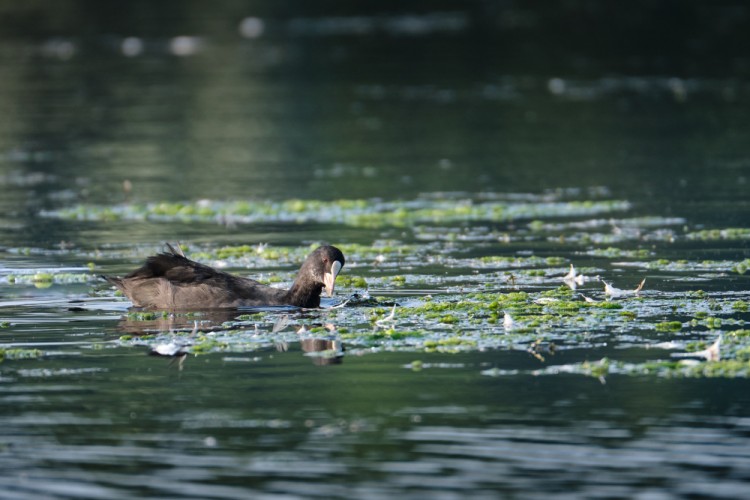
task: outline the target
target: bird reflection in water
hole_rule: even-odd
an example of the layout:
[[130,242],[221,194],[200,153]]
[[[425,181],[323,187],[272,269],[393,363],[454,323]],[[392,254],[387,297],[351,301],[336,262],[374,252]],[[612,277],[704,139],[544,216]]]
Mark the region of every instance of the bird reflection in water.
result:
[[235,320],[240,313],[235,310],[215,310],[189,314],[171,314],[147,313],[141,314],[141,310],[133,309],[131,314],[122,317],[118,324],[118,328],[127,334],[136,335],[147,335],[162,332],[186,332],[195,329],[197,323],[201,331],[205,332],[223,330],[225,322]]
[[[338,339],[314,337],[301,337],[300,342],[304,354],[312,359],[314,364],[320,366],[336,364],[342,363],[345,349],[343,343]],[[276,322],[271,333],[277,333],[289,326],[290,319],[288,315],[285,315]],[[288,351],[288,342],[282,340],[276,343],[276,349],[279,351]],[[310,332],[305,325],[301,325],[296,331],[298,335],[303,336],[309,334]],[[336,326],[330,323],[324,325],[327,330],[332,333],[336,333]]]
[[[183,334],[173,340],[151,346],[150,355],[171,358],[170,365],[176,363],[181,370],[198,334],[202,333],[232,330],[248,330],[248,323],[232,324],[238,315],[238,311],[211,311],[188,315],[173,314],[144,317],[130,315],[122,319],[119,324],[121,330],[132,335],[146,335],[158,332],[182,332]],[[342,364],[346,348],[339,339],[333,337],[336,332],[336,326],[330,323],[321,325],[331,333],[331,337],[313,337],[310,329],[304,324],[295,328],[304,356],[309,357],[316,366]],[[272,335],[278,334],[290,327],[294,328],[289,315],[283,315],[276,321],[271,330]],[[277,352],[286,352],[290,350],[288,339],[280,336],[274,343],[274,347]],[[260,328],[256,323],[254,333],[260,333]]]
[[339,340],[319,338],[307,338],[301,340],[301,345],[305,355],[312,358],[314,364],[319,366],[339,364],[343,362],[344,353],[345,349],[343,343]]

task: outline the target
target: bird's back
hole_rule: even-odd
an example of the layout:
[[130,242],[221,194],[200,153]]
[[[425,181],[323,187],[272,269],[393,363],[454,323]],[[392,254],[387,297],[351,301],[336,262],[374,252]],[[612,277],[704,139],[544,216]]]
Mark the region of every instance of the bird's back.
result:
[[189,310],[239,307],[240,306],[274,305],[283,304],[285,291],[263,285],[256,281],[231,275],[191,260],[179,254],[170,247],[170,251],[149,257],[144,265],[123,277],[104,277],[123,292],[133,303],[135,307],[154,309],[180,309]]

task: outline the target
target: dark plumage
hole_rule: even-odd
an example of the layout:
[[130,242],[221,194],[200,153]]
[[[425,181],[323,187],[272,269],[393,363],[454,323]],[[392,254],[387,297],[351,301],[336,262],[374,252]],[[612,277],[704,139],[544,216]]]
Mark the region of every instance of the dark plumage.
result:
[[311,253],[303,263],[291,288],[287,290],[270,287],[253,280],[229,274],[191,260],[168,244],[169,251],[148,258],[143,266],[123,277],[102,276],[122,291],[138,308],[164,310],[199,310],[248,306],[264,306],[287,305],[309,308],[319,308],[321,291],[325,288],[329,297],[333,294],[336,276],[345,263],[345,258],[340,250],[332,246],[321,246]]

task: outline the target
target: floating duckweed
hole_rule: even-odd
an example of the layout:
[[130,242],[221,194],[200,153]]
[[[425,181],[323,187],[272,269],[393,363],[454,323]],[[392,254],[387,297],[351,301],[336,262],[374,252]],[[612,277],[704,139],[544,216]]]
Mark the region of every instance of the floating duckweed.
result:
[[550,257],[545,258],[545,264],[549,266],[559,266],[565,264],[566,260],[565,258],[552,256]]
[[607,301],[602,301],[600,302],[592,303],[591,306],[601,309],[607,309],[611,310],[616,309],[622,309],[623,305],[617,302]]
[[52,283],[53,279],[53,275],[50,273],[42,272],[38,272],[33,276],[32,281],[32,282],[37,283]]
[[226,349],[228,345],[224,343],[211,338],[204,338],[199,342],[192,346],[190,350],[194,354],[204,354],[209,353],[213,351]]
[[682,326],[682,323],[678,321],[669,321],[667,322],[661,322],[656,324],[655,327],[656,331],[663,332],[675,332],[681,330]]
[[161,202],[146,204],[129,204],[106,207],[82,204],[71,208],[41,212],[42,216],[65,219],[105,221],[120,220],[187,220],[213,222],[231,220],[235,222],[250,223],[273,221],[295,223],[304,223],[336,219],[348,225],[370,228],[390,226],[399,227],[411,226],[420,223],[440,223],[470,220],[503,221],[543,217],[565,217],[609,213],[628,210],[631,206],[628,202],[616,200],[597,201],[515,202],[489,201],[475,202],[469,199],[438,200],[434,199],[420,199],[411,201],[347,200],[326,201],[293,199],[280,202],[249,200],[223,202],[208,200],[181,203]]
[[613,247],[607,247],[609,248],[587,250],[585,253],[590,256],[610,258],[638,258],[642,259],[650,257],[650,251],[645,249],[629,250]]
[[750,239],[750,228],[727,228],[723,229],[709,229],[688,233],[685,235],[687,239],[706,241],[729,240],[741,240]]
[[685,347],[686,352],[696,352],[704,350],[707,347],[706,342],[702,341],[698,341],[696,342],[688,342]]
[[[395,340],[401,340],[409,338],[418,338],[424,336],[423,332],[413,331],[403,331],[392,328],[374,331],[366,336],[371,340],[380,340],[384,339]],[[348,338],[357,339],[360,337],[355,335]]]
[[527,292],[512,292],[500,296],[499,300],[503,302],[526,302],[529,300],[529,296]]
[[569,313],[572,312],[576,312],[582,307],[584,307],[584,303],[571,301],[560,300],[560,301],[550,303],[545,306],[549,308],[558,312],[565,312]]
[[88,282],[95,278],[91,274],[85,273],[46,271],[39,271],[32,274],[10,274],[5,277],[6,281],[10,284],[34,285],[38,288],[46,288],[56,283],[60,284],[83,283]]
[[560,286],[555,289],[546,291],[542,293],[543,298],[544,297],[556,298],[561,299],[569,299],[573,297],[573,290],[566,286]]
[[546,223],[542,220],[537,220],[539,219],[529,222],[527,226],[531,231],[538,232],[542,231],[546,229]]
[[[607,376],[615,374],[624,375],[653,375],[667,378],[686,377],[729,377],[729,378],[750,376],[750,362],[743,359],[739,359],[704,362],[699,362],[695,360],[665,361],[650,361],[643,363],[626,363],[604,358],[597,362],[584,362],[565,365],[550,366],[530,373],[534,375],[556,375],[564,373],[575,374],[597,377],[600,381],[605,382]],[[518,375],[519,371],[501,370],[495,368],[481,372],[485,375],[494,376]]]
[[605,357],[598,362],[594,363],[585,362],[581,365],[585,373],[587,373],[591,376],[599,378],[603,378],[609,373],[611,364],[609,359]]
[[556,266],[564,264],[566,260],[561,257],[550,257],[544,258],[536,256],[501,256],[494,255],[490,256],[484,256],[475,260],[480,264],[478,267],[520,268],[527,267]]
[[339,275],[337,279],[337,284],[342,287],[361,288],[367,288],[368,286],[366,279],[360,276],[343,275]]
[[746,377],[750,376],[750,362],[743,360],[722,360],[712,362],[700,363],[687,366],[683,372],[684,376],[695,377],[729,377],[733,378],[740,377]]
[[720,329],[722,325],[722,321],[721,318],[715,317],[709,317],[707,318],[706,319],[706,326],[710,329]]
[[447,315],[441,316],[439,320],[441,323],[448,324],[455,324],[459,322],[459,317],[458,319],[455,315],[449,314]]
[[209,261],[218,260],[225,260],[260,259],[271,261],[287,260],[294,259],[300,259],[304,256],[302,252],[296,251],[288,247],[269,247],[265,245],[239,245],[237,246],[225,246],[217,249],[195,252],[191,255],[192,259]]
[[748,302],[738,300],[732,303],[732,309],[739,312],[747,312],[749,308],[748,306]]
[[370,258],[375,259],[379,256],[383,258],[401,256],[417,254],[423,247],[416,245],[412,245],[396,241],[391,241],[387,240],[378,242],[372,245],[365,245],[350,243],[336,245],[346,255],[354,254],[362,257],[360,258]]
[[475,343],[474,341],[465,339],[460,337],[455,336],[452,337],[440,339],[437,343],[442,346],[452,346],[465,345],[463,344],[470,345],[474,345]]
[[14,348],[8,349],[4,348],[0,348],[0,362],[6,359],[10,360],[33,359],[37,359],[43,356],[43,351],[36,349],[30,349]]

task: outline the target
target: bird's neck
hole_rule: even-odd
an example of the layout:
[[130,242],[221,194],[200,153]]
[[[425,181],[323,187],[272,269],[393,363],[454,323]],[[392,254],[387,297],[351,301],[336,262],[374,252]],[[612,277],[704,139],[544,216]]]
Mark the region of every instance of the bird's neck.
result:
[[298,277],[293,284],[288,293],[290,303],[296,306],[308,308],[317,308],[320,304],[320,296],[323,286],[319,284],[307,282]]

